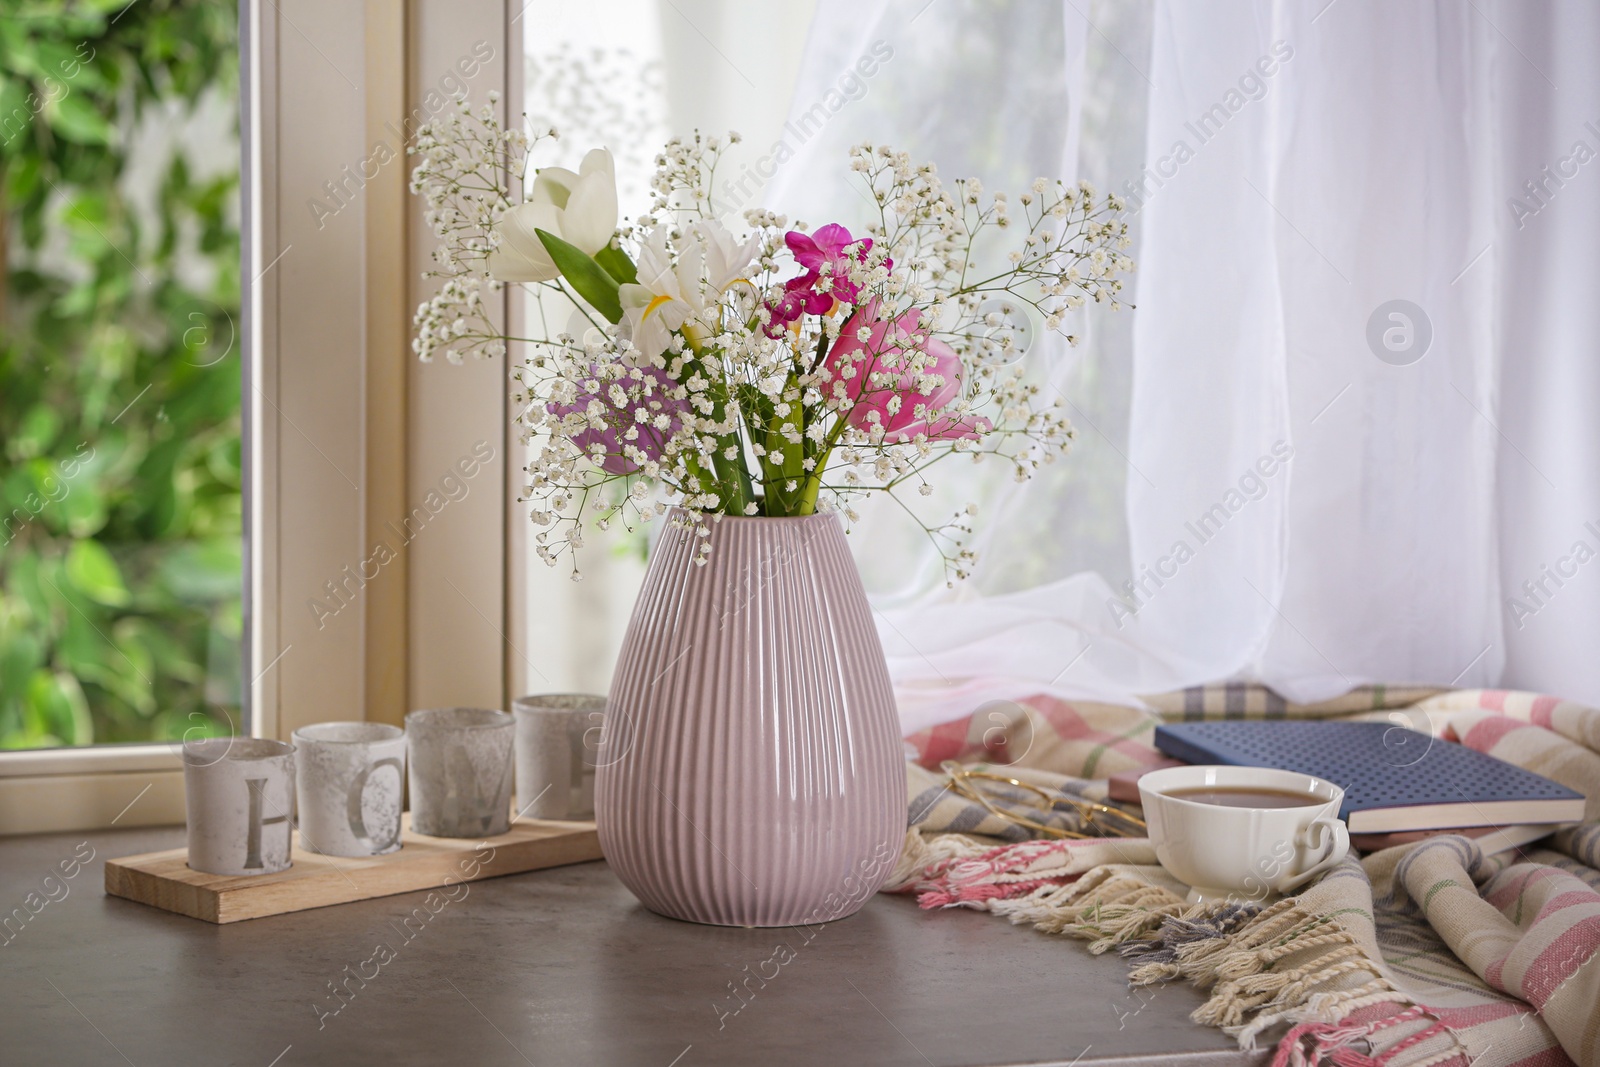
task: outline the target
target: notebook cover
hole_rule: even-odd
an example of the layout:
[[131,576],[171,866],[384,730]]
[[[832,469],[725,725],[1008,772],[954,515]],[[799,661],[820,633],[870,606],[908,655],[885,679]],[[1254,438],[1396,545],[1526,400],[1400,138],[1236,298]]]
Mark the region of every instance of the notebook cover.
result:
[[[1381,815],[1388,825],[1372,829],[1403,830],[1505,822],[1552,822],[1581,819],[1584,796],[1542,776],[1464,746],[1383,722],[1332,722],[1264,720],[1237,720],[1170,724],[1156,727],[1154,744],[1163,754],[1194,764],[1224,764],[1278,768],[1314,775],[1339,784],[1347,792],[1340,814],[1348,823],[1356,813],[1371,812],[1372,819],[1357,818],[1356,822],[1376,822]],[[1485,805],[1529,804],[1523,817],[1473,817]],[[1400,809],[1433,808],[1405,826]],[[1457,809],[1452,815],[1438,811],[1441,805]]]

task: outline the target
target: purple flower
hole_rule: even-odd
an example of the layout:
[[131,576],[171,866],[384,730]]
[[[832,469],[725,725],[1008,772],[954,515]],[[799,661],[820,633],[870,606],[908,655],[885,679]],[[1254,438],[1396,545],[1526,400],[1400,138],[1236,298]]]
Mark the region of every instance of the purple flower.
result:
[[[617,381],[608,381],[601,376],[599,366],[590,366],[591,380],[599,384],[596,391],[581,390],[573,403],[548,403],[547,414],[562,420],[574,415],[587,416],[592,401],[598,400],[605,410],[602,416],[606,425],[602,428],[587,427],[569,435],[572,443],[609,475],[630,475],[642,469],[643,463],[635,461],[637,448],[646,461],[659,461],[689,409],[687,402],[672,395],[679,385],[665,371],[654,367],[631,369]],[[618,388],[624,394],[620,405],[612,392]],[[635,437],[627,437],[630,426],[639,428]],[[657,425],[664,415],[666,426]]]

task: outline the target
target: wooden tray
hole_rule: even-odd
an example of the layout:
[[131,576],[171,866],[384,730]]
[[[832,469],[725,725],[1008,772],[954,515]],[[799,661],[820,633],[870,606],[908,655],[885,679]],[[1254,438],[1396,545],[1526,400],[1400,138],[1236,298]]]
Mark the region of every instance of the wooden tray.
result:
[[602,855],[594,823],[516,819],[507,834],[481,839],[439,838],[412,833],[409,812],[402,821],[402,848],[388,855],[362,858],[329,857],[302,850],[296,833],[290,867],[279,873],[244,876],[212,875],[189,869],[186,850],[182,848],[106,861],[104,882],[106,893],[213,923],[228,923],[599,859]]

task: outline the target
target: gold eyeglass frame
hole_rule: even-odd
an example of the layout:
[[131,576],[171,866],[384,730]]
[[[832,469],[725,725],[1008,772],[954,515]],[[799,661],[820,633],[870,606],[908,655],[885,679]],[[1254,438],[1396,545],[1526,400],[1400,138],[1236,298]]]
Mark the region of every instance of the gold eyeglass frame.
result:
[[[982,806],[994,816],[1055,838],[1072,839],[1091,839],[1097,837],[1147,837],[1148,829],[1145,821],[1117,808],[1060,794],[1053,794],[1040,787],[1009,776],[968,768],[951,759],[941,763],[941,770],[950,778],[949,787],[957,794]],[[1018,814],[1000,809],[975,782],[979,779],[1007,784],[1037,796],[1040,801],[1039,810],[1053,813],[1058,805],[1066,804],[1072,807],[1083,817],[1086,828],[1100,828],[1105,832],[1098,834],[1083,833],[1045,824]],[[1116,820],[1121,822],[1121,828],[1112,825]]]

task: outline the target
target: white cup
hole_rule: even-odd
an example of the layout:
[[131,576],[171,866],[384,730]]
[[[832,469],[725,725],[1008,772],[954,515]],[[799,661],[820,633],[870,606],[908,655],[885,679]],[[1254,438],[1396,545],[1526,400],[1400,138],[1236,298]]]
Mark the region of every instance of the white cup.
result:
[[[1161,865],[1190,888],[1190,903],[1228,900],[1260,902],[1303,886],[1342,861],[1349,851],[1349,834],[1338,815],[1345,792],[1331,782],[1309,775],[1283,770],[1234,766],[1190,766],[1164,769],[1144,775],[1138,782],[1150,837]],[[1287,807],[1235,807],[1182,798],[1171,793],[1203,788],[1286,791],[1306,795],[1313,803]]]

